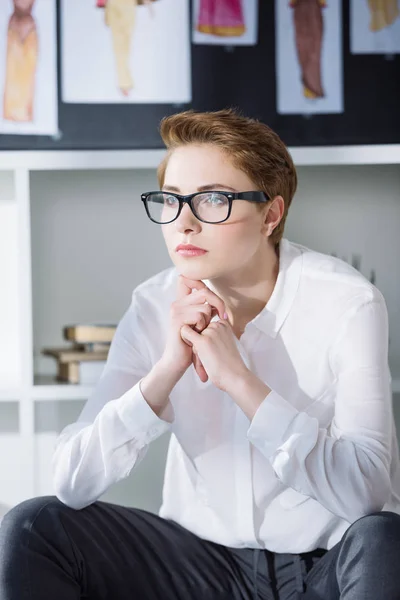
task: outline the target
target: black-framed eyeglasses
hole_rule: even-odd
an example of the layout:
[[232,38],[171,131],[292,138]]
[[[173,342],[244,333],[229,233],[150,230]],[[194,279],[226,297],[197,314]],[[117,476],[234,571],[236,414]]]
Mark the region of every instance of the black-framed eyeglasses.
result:
[[180,195],[171,192],[155,191],[148,192],[141,194],[141,199],[144,204],[147,215],[154,222],[160,224],[167,224],[172,222],[178,218],[182,210],[184,203],[187,203],[197,219],[203,222],[214,224],[221,223],[227,220],[230,216],[232,209],[232,202],[235,200],[242,200],[259,203],[265,203],[270,200],[269,196],[261,191],[230,192],[229,191],[214,191],[198,192],[187,195]]

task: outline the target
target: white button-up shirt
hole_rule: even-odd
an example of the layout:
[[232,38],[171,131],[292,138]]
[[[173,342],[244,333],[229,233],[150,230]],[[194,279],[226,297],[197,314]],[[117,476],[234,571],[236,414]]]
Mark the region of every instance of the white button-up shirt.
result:
[[380,292],[359,273],[344,262],[285,240],[281,241],[279,273],[272,296],[260,314],[247,325],[237,345],[247,366],[272,390],[259,407],[251,422],[233,400],[210,382],[201,383],[192,364],[170,394],[170,422],[157,417],[141,394],[140,381],[160,358],[165,348],[170,306],[176,298],[177,270],[170,267],[135,288],[130,306],[118,325],[104,372],[76,423],[66,427],[58,437],[54,460],[54,483],[57,496],[70,507],[81,508],[97,500],[112,484],[128,476],[145,455],[148,444],[165,432],[171,432],[160,515],[174,520],[201,537],[232,547],[266,548],[274,552],[299,553],[335,545],[353,520],[382,508],[400,512],[398,447],[392,411],[388,354],[388,326],[386,305]]

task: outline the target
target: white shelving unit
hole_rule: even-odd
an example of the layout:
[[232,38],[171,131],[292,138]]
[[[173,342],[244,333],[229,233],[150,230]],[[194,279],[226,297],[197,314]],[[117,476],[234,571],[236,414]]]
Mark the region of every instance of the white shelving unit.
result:
[[[96,309],[96,295],[107,288],[108,297],[101,297],[104,313],[120,317],[128,301],[128,291],[135,283],[170,264],[166,257],[155,260],[148,254],[148,262],[140,266],[121,293],[123,297],[115,307],[118,290],[112,294],[105,275],[101,280],[101,266],[104,262],[100,231],[105,229],[104,223],[92,231],[88,214],[90,202],[101,202],[96,196],[90,196],[95,181],[98,189],[105,188],[102,203],[95,203],[94,224],[100,211],[115,204],[115,212],[127,204],[131,186],[136,192],[152,182],[156,185],[156,168],[164,155],[162,150],[135,151],[72,151],[0,152],[0,211],[6,202],[14,204],[16,224],[13,257],[17,271],[12,290],[14,301],[5,304],[16,312],[9,339],[17,340],[15,381],[2,382],[0,369],[0,408],[14,403],[18,406],[19,422],[18,438],[13,440],[18,450],[15,465],[0,464],[0,479],[4,479],[1,470],[8,469],[6,480],[11,486],[15,476],[10,471],[18,470],[18,488],[1,498],[0,502],[11,504],[43,492],[45,487],[38,485],[38,436],[37,417],[38,405],[47,405],[49,414],[57,403],[86,401],[92,390],[91,386],[56,384],[52,373],[43,368],[38,353],[43,343],[60,343],[61,327],[68,322],[88,320],[90,305]],[[371,167],[384,179],[386,170],[390,173],[392,193],[398,175],[399,184],[397,198],[400,206],[400,145],[386,146],[367,146],[292,148],[291,153],[304,179],[309,169],[325,169],[324,176],[330,178],[327,168],[332,168],[332,185],[337,185],[337,169],[343,168],[345,174],[353,166],[360,181]],[[125,228],[120,237],[117,225],[118,216],[108,212],[104,220],[110,228],[111,243],[121,237],[129,238],[129,229]],[[76,286],[75,297],[82,286],[82,298],[60,299],[55,293],[66,277],[69,285]],[[93,272],[88,261],[84,264],[86,271],[75,272],[75,266],[80,262],[78,244],[97,262]],[[142,235],[156,235],[152,224],[146,224],[144,217],[139,226]],[[108,272],[115,270],[125,254],[121,251],[119,257],[112,256],[108,262]],[[400,393],[400,369],[393,374],[393,393]],[[161,256],[162,241],[155,238],[155,255]],[[77,190],[88,198],[86,204],[76,202]],[[0,356],[6,356],[9,348],[0,341]],[[129,262],[121,266],[121,281],[125,279]],[[8,264],[9,256],[0,256],[0,277],[2,263]],[[68,276],[64,275],[64,266],[55,260],[68,262]],[[290,226],[291,233],[296,232],[296,216]],[[47,207],[52,213],[52,221],[46,221]],[[394,346],[400,349],[400,339],[393,337]],[[66,222],[66,205],[73,216]],[[90,291],[90,300],[85,300],[85,289]],[[48,262],[36,264],[37,257]],[[400,354],[394,362],[400,367]],[[2,315],[6,323],[12,318]],[[370,236],[378,235],[376,231],[370,231]],[[56,224],[54,233],[50,224]]]

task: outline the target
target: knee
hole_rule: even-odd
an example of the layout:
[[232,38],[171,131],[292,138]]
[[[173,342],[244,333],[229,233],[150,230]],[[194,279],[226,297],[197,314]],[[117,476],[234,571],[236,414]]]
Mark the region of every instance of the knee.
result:
[[400,515],[387,511],[382,511],[361,517],[350,526],[345,535],[351,538],[356,538],[366,544],[375,546],[384,543],[396,542],[400,543]]
[[7,512],[3,518],[0,528],[0,537],[5,545],[6,540],[15,541],[25,534],[29,534],[33,526],[37,521],[40,515],[40,521],[46,520],[52,508],[56,510],[66,508],[55,496],[44,496],[26,500],[17,505]]

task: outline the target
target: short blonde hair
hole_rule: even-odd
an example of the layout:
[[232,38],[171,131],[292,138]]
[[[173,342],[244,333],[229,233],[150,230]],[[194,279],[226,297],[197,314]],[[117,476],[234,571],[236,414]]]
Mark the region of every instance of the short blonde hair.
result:
[[169,157],[175,148],[189,144],[214,144],[223,150],[229,157],[234,165],[248,175],[254,182],[257,188],[265,193],[272,199],[279,195],[283,196],[285,207],[283,217],[271,235],[271,239],[275,245],[278,245],[282,237],[289,208],[297,187],[297,173],[292,159],[286,146],[279,136],[271,128],[257,120],[243,116],[237,109],[230,108],[212,112],[199,112],[189,110],[163,118],[160,123],[160,134],[167,149],[167,153],[157,170],[159,186],[163,186]]

